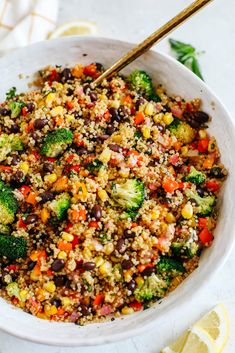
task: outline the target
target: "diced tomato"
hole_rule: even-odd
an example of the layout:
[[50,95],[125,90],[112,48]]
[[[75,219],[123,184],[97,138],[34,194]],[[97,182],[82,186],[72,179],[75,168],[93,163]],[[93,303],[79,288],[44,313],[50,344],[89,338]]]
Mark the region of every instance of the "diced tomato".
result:
[[47,270],[47,274],[49,277],[53,277],[54,276],[54,272],[50,269]]
[[19,220],[17,226],[18,224],[18,228],[27,228],[27,224],[22,220],[24,219],[21,219]]
[[99,225],[97,221],[90,221],[88,225],[89,228],[94,228],[98,229],[99,227]]
[[58,81],[59,76],[57,71],[55,70],[57,69],[53,69],[51,72],[49,79],[49,83],[50,87],[53,81]]
[[27,197],[31,189],[29,186],[25,185],[22,186],[18,189],[24,197],[25,199]]
[[70,231],[73,226],[73,224],[72,223],[68,223],[65,229],[64,230],[65,232],[70,233]]
[[212,233],[210,232],[209,231],[206,226],[199,234],[199,238],[204,245],[206,245],[210,243],[213,239],[214,238]]
[[67,108],[71,110],[71,108],[72,110],[74,106],[73,102],[69,101],[67,101],[66,104]]
[[23,117],[24,116],[27,116],[28,112],[27,107],[23,107],[21,112],[22,112]]
[[46,157],[46,160],[52,163],[56,162],[57,159],[52,157]]
[[205,185],[208,190],[212,192],[217,192],[220,188],[220,184],[215,180],[209,180],[211,181],[207,181]]
[[139,301],[135,301],[129,304],[129,306],[133,309],[135,310],[133,311],[139,311],[143,309],[143,307],[142,303],[138,302]]
[[207,225],[207,218],[202,218],[201,216],[198,220],[198,224],[199,228],[205,228]]
[[185,111],[188,112],[192,112],[193,108],[192,110],[192,104],[190,102],[186,102],[186,104]]
[[111,115],[109,111],[107,110],[104,114],[102,118],[103,118],[104,121],[109,122],[110,120]]
[[138,112],[135,117],[134,119],[135,125],[138,125],[144,122],[145,118],[144,114],[142,112]]
[[176,155],[172,155],[169,160],[169,161],[172,165],[176,166],[179,160],[179,156],[175,154]]
[[95,64],[93,63],[84,67],[84,72],[83,70],[84,75],[91,76],[93,78],[97,78],[99,75],[99,71],[98,73],[97,68]]
[[5,269],[9,271],[15,271],[19,269],[19,266],[17,265],[12,265],[14,264],[7,266]]
[[172,193],[179,188],[179,183],[176,181],[168,177],[166,177],[163,182],[162,185],[162,186],[166,192]]
[[73,234],[73,238],[74,236],[72,243],[71,241],[73,249],[77,246],[76,245],[80,244],[79,243],[79,239],[77,235]]
[[183,111],[179,106],[175,106],[171,108],[171,111],[174,116],[178,118],[181,118],[183,113]]
[[66,160],[67,163],[71,163],[74,158],[74,154],[71,154]]
[[74,165],[70,167],[70,170],[77,172],[81,171],[80,170],[80,165]]
[[209,139],[207,136],[206,138],[199,140],[198,145],[198,147],[197,148],[200,153],[204,153],[208,151]]
[[32,151],[32,153],[34,156],[37,161],[40,157],[39,153],[36,151]]

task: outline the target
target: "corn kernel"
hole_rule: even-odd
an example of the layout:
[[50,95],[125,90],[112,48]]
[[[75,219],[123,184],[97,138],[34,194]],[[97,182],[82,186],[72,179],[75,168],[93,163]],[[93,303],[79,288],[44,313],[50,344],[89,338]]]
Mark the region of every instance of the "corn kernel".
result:
[[99,256],[94,259],[94,260],[96,264],[96,267],[100,267],[104,262],[104,259],[101,257]]
[[27,290],[22,290],[21,289],[20,294],[21,301],[25,302],[27,298],[28,292]]
[[46,295],[47,293],[44,289],[40,288],[37,290],[36,296],[37,300],[42,302],[43,301],[46,299]]
[[188,147],[187,146],[183,146],[181,149],[181,152],[182,156],[187,156],[188,152]]
[[207,133],[206,130],[201,129],[200,131],[199,129],[199,137],[202,139],[207,137]]
[[53,108],[50,113],[52,117],[55,117],[59,115],[63,115],[64,109],[62,106],[56,106],[58,107]]
[[48,316],[55,315],[57,313],[57,309],[55,305],[45,305],[44,310],[45,314]]
[[146,115],[153,115],[154,111],[154,105],[152,103],[148,102],[145,108],[145,111],[144,111]]
[[67,256],[67,253],[64,251],[60,251],[57,256],[58,259],[66,260]]
[[70,306],[71,302],[71,299],[68,297],[63,297],[61,298],[62,304],[65,308],[66,307]]
[[174,119],[172,115],[173,114],[168,112],[164,114],[163,119],[163,120],[166,125],[170,125],[173,121]]
[[72,242],[74,238],[74,236],[73,235],[66,232],[62,232],[62,236],[63,240],[70,242]]
[[130,268],[129,270],[125,270],[124,273],[123,272],[125,282],[130,282],[132,280],[133,274],[133,272]]
[[107,243],[109,244],[105,244],[104,247],[104,251],[106,255],[110,255],[114,250],[114,246],[113,243]]
[[83,251],[83,255],[86,259],[90,259],[92,256],[92,255],[91,251],[87,248],[86,247]]
[[50,282],[45,283],[43,287],[44,287],[44,289],[50,293],[54,293],[56,289],[56,287],[53,281],[48,281]]
[[141,276],[137,276],[139,277],[136,277],[135,281],[136,281],[138,287],[140,287],[144,284],[144,280]]
[[113,141],[117,143],[120,143],[122,139],[121,135],[115,135],[113,136],[112,137]]
[[100,273],[104,276],[110,276],[112,270],[112,266],[110,262],[106,261],[99,267],[99,269]]
[[176,220],[174,215],[170,212],[169,211],[166,215],[166,222],[169,223],[174,223]]
[[55,93],[50,92],[46,97],[45,101],[46,105],[46,106],[50,107],[52,103],[55,99],[56,96]]
[[153,118],[154,122],[156,123],[160,123],[161,122],[164,115],[163,113],[158,113],[160,114],[156,114]]
[[111,151],[108,147],[106,148],[102,151],[102,152],[99,157],[99,160],[103,163],[108,163],[111,157]]
[[149,127],[145,126],[142,128],[142,131],[143,137],[147,139],[151,137],[151,129]]
[[37,313],[37,315],[36,316],[41,319],[45,320],[49,319],[48,318],[45,313],[39,313],[41,312]]
[[44,180],[45,182],[50,183],[54,183],[57,179],[57,175],[54,173],[52,173],[48,175],[45,175]]
[[33,270],[30,274],[30,279],[35,282],[39,280],[39,276],[34,273],[34,272]]
[[121,311],[123,315],[128,315],[134,313],[134,309],[130,307],[124,306],[126,307],[123,307]]
[[66,121],[69,123],[73,122],[75,119],[74,115],[68,114],[66,114]]
[[190,219],[193,215],[193,208],[190,202],[187,202],[185,206],[183,208],[181,212],[182,216],[186,219]]
[[29,170],[29,164],[26,162],[21,162],[19,166],[19,167],[24,174],[27,174]]
[[107,180],[108,176],[108,174],[105,168],[101,167],[99,170],[98,174],[98,178],[103,180]]
[[62,83],[58,82],[54,82],[53,85],[57,90],[62,90],[64,87]]
[[151,218],[152,220],[156,220],[159,216],[159,212],[155,211],[154,210],[151,214]]
[[112,262],[117,263],[121,262],[120,261],[120,259],[114,256],[111,256],[111,258]]
[[121,168],[119,171],[119,175],[124,178],[128,178],[130,173],[130,169],[128,168]]
[[45,208],[43,208],[41,212],[41,219],[44,224],[46,223],[50,215],[50,212]]
[[99,198],[104,202],[107,200],[108,200],[108,195],[106,191],[104,190],[99,190],[98,193]]

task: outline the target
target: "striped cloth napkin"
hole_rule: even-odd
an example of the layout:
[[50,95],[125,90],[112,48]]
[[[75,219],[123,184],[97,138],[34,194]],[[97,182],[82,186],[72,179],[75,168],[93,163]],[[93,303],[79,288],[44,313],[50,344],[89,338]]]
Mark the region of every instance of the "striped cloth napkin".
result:
[[58,0],[0,0],[0,51],[4,51],[18,47],[25,46],[32,43],[46,39],[48,35],[55,27],[58,13]]

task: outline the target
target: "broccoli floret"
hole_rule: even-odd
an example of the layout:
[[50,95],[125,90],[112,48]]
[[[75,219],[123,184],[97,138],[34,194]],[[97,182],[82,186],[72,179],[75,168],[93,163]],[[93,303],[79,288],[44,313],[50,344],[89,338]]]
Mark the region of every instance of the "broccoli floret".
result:
[[191,258],[196,255],[198,254],[199,247],[197,243],[193,241],[176,241],[178,242],[173,242],[171,246],[172,251],[176,257],[183,258]]
[[131,85],[132,88],[145,97],[150,100],[152,100],[157,102],[161,101],[159,97],[156,93],[153,86],[152,80],[148,74],[144,71],[136,70],[129,75],[127,79]]
[[96,159],[94,159],[94,160],[86,165],[87,170],[91,173],[93,174],[94,172],[99,170],[103,165],[103,164],[100,160]]
[[6,287],[7,294],[11,297],[15,297],[19,299],[20,300],[22,299],[20,295],[20,290],[18,284],[15,282],[11,282],[13,283],[8,284]]
[[203,173],[199,171],[197,171],[195,167],[191,166],[190,168],[190,172],[189,173],[186,177],[185,180],[191,182],[195,184],[199,184],[203,183],[206,179],[206,175]]
[[16,95],[16,87],[13,87],[7,91],[6,94],[6,100],[10,100],[14,98]]
[[128,211],[132,211],[136,210],[140,208],[144,200],[145,192],[144,184],[142,182],[135,179],[129,179],[123,184],[113,184],[111,196],[116,202],[116,203],[124,209]]
[[0,137],[0,162],[6,159],[7,155],[14,151],[22,151],[24,147],[23,143],[22,142],[19,137],[15,134],[6,135],[8,134],[2,134]]
[[168,127],[170,131],[177,139],[186,144],[190,143],[194,140],[195,136],[195,131],[190,125],[185,122],[178,119],[179,118],[174,118],[173,122],[169,125],[168,126]]
[[18,101],[12,101],[11,103],[10,101],[9,107],[11,111],[11,117],[14,118],[18,117],[20,114],[23,106],[24,108],[25,104],[25,103]]
[[0,224],[0,234],[9,235],[10,235],[11,231],[11,229],[8,225]]
[[215,206],[216,199],[214,195],[209,195],[204,197],[200,197],[197,193],[197,192],[191,189],[186,189],[185,193],[186,195],[189,199],[193,199],[196,201],[197,205],[197,213],[202,216],[207,216],[211,214],[213,210],[214,204]]
[[13,236],[0,234],[0,256],[5,256],[8,260],[12,261],[19,258],[23,258],[26,256],[27,252],[27,243],[24,237],[15,237]]
[[4,182],[0,181],[0,224],[5,225],[13,222],[15,217],[15,213],[17,212],[18,208],[18,203],[14,196],[14,195],[11,188],[3,183]]
[[67,213],[67,211],[70,206],[70,201],[71,199],[69,194],[65,192],[66,193],[62,193],[56,197],[56,199],[52,201],[49,205],[50,209],[54,212],[58,220],[63,220],[65,217]]
[[73,134],[70,130],[63,128],[61,128],[49,133],[48,133],[46,137],[44,139],[41,149],[41,154],[46,156],[49,157],[56,157],[62,153],[67,147],[67,146],[71,144],[73,140]]
[[184,266],[183,266],[181,262],[173,258],[168,257],[166,256],[162,256],[156,266],[156,268],[157,272],[161,274],[164,277],[174,277],[180,274],[185,272]]
[[163,297],[167,289],[168,285],[167,281],[164,280],[160,278],[155,274],[150,275],[152,276],[147,277],[143,284],[133,292],[136,300],[141,302],[146,301],[148,301],[156,297],[159,298]]

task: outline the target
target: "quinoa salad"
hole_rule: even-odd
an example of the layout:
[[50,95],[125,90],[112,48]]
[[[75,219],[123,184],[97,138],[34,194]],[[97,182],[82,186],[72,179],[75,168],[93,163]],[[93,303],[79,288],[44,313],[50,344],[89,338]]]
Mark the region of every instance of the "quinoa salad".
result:
[[160,84],[155,88],[147,72],[136,70],[126,77],[118,75],[104,81],[99,87],[93,88],[92,81],[98,77],[104,69],[98,62],[85,66],[78,64],[73,67],[50,66],[39,72],[36,81],[37,87],[25,93],[18,93],[15,87],[10,89],[0,107],[0,296],[25,311],[41,319],[65,322],[73,322],[80,325],[126,315],[145,309],[171,292],[193,271],[198,267],[201,252],[212,243],[218,212],[216,205],[218,193],[228,173],[220,161],[220,155],[215,138],[208,134],[207,127],[212,117],[200,110],[201,102],[196,98],[188,102],[178,96],[169,96]]

